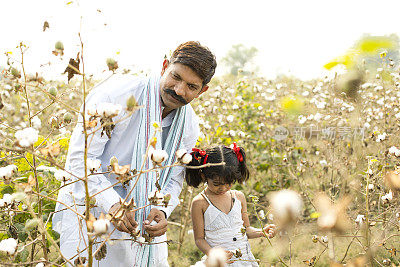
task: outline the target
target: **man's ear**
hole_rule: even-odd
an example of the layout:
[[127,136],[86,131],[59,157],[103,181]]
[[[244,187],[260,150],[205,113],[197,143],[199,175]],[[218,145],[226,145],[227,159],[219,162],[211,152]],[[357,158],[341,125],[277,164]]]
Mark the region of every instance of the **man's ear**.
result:
[[164,59],[162,67],[161,75],[162,75],[166,72],[165,71],[169,65],[169,60],[168,59]]
[[202,93],[206,92],[209,88],[210,87],[206,85],[204,86],[203,87],[199,93],[196,97],[196,98],[199,97]]

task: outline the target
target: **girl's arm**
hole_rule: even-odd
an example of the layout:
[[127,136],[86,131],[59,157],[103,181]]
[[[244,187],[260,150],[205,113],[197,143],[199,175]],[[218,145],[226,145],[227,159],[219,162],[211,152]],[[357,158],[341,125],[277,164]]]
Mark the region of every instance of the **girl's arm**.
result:
[[203,203],[201,196],[196,196],[193,201],[191,208],[191,212],[193,228],[194,237],[196,246],[205,254],[208,255],[209,251],[211,250],[211,246],[209,245],[205,239],[204,224],[204,220]]
[[[264,233],[263,233],[262,229],[252,227],[250,224],[247,211],[247,202],[245,197],[243,193],[239,191],[235,191],[238,198],[241,202],[242,208],[242,219],[244,223],[244,227],[246,228],[246,234],[249,240],[250,239],[264,237]],[[266,225],[263,230],[267,233],[269,238],[272,238],[275,234],[275,225],[271,224],[272,225]]]

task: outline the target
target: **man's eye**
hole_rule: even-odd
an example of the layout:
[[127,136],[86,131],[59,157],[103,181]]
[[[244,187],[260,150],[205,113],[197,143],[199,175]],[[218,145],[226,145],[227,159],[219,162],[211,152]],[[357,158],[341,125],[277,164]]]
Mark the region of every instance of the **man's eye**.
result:
[[174,74],[173,73],[173,78],[177,80],[181,79],[180,78],[178,75]]

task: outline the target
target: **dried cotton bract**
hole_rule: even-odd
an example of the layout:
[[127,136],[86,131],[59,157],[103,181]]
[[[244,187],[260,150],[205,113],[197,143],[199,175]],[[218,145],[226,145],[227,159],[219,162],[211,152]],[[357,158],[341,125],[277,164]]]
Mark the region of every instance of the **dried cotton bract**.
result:
[[278,192],[273,192],[270,197],[272,211],[274,215],[274,217],[278,224],[284,227],[291,223],[296,221],[301,215],[302,210],[303,206],[303,202],[301,197],[296,191],[285,189]]
[[149,196],[149,200],[152,205],[158,205],[162,204],[166,207],[167,207],[169,202],[171,198],[171,194],[168,193],[165,195],[159,191],[158,190],[156,191],[152,191]]

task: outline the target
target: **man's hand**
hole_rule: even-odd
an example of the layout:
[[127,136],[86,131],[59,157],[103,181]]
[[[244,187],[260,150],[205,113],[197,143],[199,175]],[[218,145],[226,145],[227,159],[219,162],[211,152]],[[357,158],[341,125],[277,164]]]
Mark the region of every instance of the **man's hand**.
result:
[[[123,232],[130,233],[130,234],[135,232],[138,224],[135,220],[134,215],[135,217],[135,212],[131,211],[125,211],[125,212],[121,219],[116,221],[117,220],[112,220],[114,227],[118,230]],[[117,211],[122,212],[121,204],[119,202],[117,203],[116,203],[110,208],[109,213],[110,215],[114,215]]]
[[[152,237],[155,237],[163,235],[167,231],[167,227],[168,223],[166,218],[165,217],[165,213],[156,208],[152,208],[147,218],[144,222],[144,228],[148,234]],[[156,224],[152,224],[152,220],[156,222]]]

